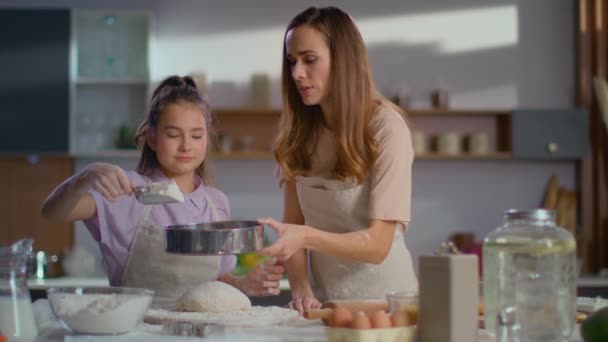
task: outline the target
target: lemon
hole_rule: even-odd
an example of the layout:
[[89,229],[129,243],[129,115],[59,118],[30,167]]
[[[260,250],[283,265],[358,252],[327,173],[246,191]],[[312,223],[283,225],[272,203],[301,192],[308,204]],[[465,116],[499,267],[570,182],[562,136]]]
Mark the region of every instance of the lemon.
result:
[[581,334],[585,342],[595,342],[608,341],[608,307],[605,307],[593,313],[582,323],[581,328]]

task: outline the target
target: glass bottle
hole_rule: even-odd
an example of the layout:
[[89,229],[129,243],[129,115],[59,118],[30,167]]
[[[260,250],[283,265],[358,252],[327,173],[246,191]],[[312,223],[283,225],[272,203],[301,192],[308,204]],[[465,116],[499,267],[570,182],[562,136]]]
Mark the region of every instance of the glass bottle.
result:
[[519,339],[520,329],[519,325],[516,320],[516,309],[513,307],[508,307],[503,310],[497,315],[495,341],[498,342],[521,342],[520,337]]
[[503,225],[492,232],[485,239],[483,245],[483,285],[485,326],[490,331],[496,331],[496,316],[507,307],[514,307],[517,312],[516,319],[520,329],[520,337],[522,341],[566,341],[572,333],[575,326],[576,304],[576,243],[571,233],[555,225],[555,212],[551,210],[538,209],[526,211],[510,210],[505,212]]
[[18,342],[35,341],[37,334],[37,330],[33,315],[29,291],[27,287],[27,261],[32,251],[33,240],[29,239],[23,239],[8,247],[0,247],[0,330],[1,334],[7,337],[9,342]]

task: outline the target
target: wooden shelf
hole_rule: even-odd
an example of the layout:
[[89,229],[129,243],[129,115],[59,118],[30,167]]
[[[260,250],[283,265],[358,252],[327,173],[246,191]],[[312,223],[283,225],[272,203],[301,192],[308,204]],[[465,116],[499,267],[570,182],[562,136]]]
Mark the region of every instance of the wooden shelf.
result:
[[474,109],[469,110],[467,109],[440,110],[438,109],[404,109],[407,114],[408,115],[416,117],[431,117],[435,116],[452,117],[480,116],[503,116],[511,114],[511,110],[496,110]]
[[449,155],[436,153],[420,154],[415,156],[415,160],[505,160],[512,159],[511,153],[507,152],[497,152],[484,155],[478,155],[465,153],[457,155]]
[[269,151],[254,151],[248,152],[236,151],[232,151],[228,153],[223,153],[214,151],[212,154],[212,158],[216,160],[233,160],[246,159],[265,160],[269,160],[274,159],[273,153]]
[[[424,117],[443,116],[458,117],[467,116],[495,116],[510,115],[511,111],[506,109],[493,110],[489,109],[450,109],[446,110],[436,109],[402,109],[407,113],[407,115]],[[279,116],[282,110],[279,108],[217,108],[213,111],[219,116],[238,115],[255,116]]]
[[116,85],[141,85],[143,86],[148,85],[149,81],[144,79],[131,79],[127,78],[123,79],[114,79],[92,78],[79,78],[74,82],[78,85],[101,85],[105,86]]
[[[485,155],[462,154],[456,155],[448,155],[436,153],[421,154],[415,156],[415,160],[505,160],[513,158],[509,152],[497,152]],[[237,151],[232,151],[228,153],[214,151],[210,153],[214,160],[244,160],[248,159],[261,160],[271,160],[275,158],[271,151],[253,151],[249,152]],[[90,158],[94,159],[101,158],[139,158],[140,154],[138,150],[117,150],[105,150],[86,153],[77,153],[72,156],[79,158]]]
[[279,117],[281,113],[281,109],[275,108],[217,108],[212,111],[218,116],[275,116]]

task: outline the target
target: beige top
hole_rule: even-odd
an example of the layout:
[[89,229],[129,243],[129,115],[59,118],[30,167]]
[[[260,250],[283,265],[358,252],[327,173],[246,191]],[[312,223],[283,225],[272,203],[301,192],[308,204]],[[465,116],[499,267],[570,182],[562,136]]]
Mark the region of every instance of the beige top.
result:
[[[377,159],[371,170],[370,179],[369,219],[375,219],[401,222],[405,228],[411,217],[411,192],[412,166],[414,155],[410,131],[402,115],[389,108],[381,107],[370,123],[374,133],[374,137],[378,143],[378,154]],[[312,158],[311,172],[306,176],[313,176],[332,179],[331,172],[336,162],[336,146],[333,133],[325,128],[321,128],[317,148]]]

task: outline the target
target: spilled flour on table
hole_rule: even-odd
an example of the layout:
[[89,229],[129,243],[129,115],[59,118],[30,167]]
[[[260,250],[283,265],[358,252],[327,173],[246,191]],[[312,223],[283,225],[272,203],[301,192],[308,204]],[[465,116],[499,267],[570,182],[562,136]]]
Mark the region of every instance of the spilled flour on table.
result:
[[295,310],[273,306],[268,307],[256,306],[252,306],[249,310],[218,313],[206,312],[182,312],[170,311],[162,309],[149,309],[143,321],[150,324],[160,324],[171,321],[178,321],[191,322],[195,324],[199,324],[206,323],[237,327],[259,327],[277,325],[286,325],[304,319]]

